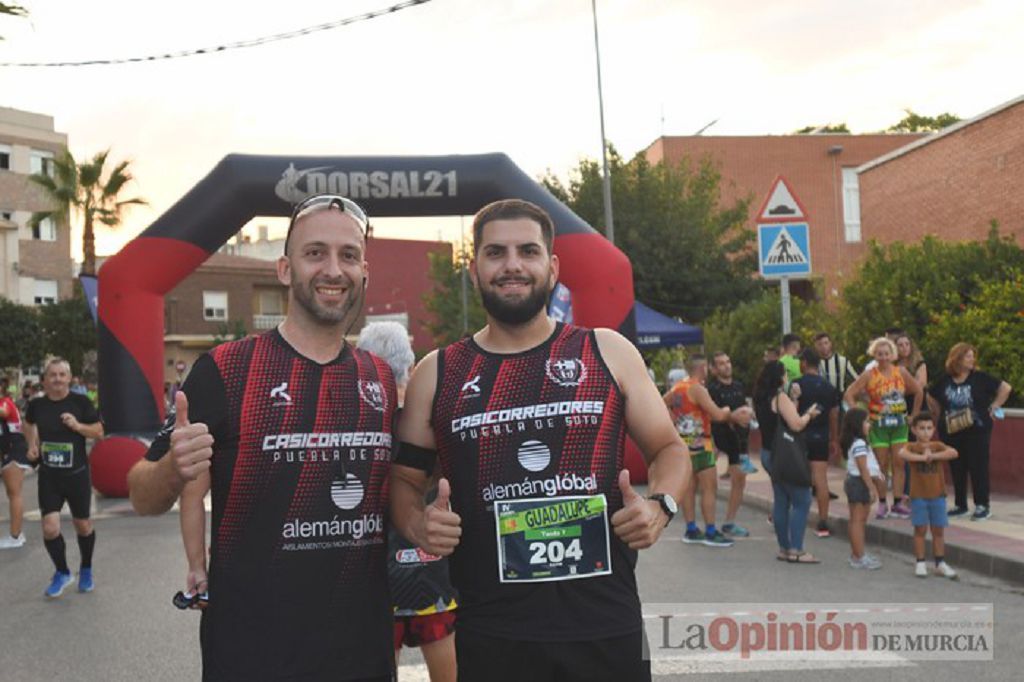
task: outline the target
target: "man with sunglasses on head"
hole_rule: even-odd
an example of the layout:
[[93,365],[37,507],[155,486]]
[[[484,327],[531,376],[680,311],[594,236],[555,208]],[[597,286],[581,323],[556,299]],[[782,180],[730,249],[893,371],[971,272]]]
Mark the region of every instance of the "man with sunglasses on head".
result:
[[[392,373],[384,361],[346,344],[345,335],[361,312],[368,276],[365,252],[368,222],[358,205],[338,195],[315,195],[296,205],[276,273],[289,290],[288,314],[275,330],[216,347],[198,360],[175,398],[174,409],[146,456],[128,475],[132,503],[141,514],[162,513],[181,495],[182,530],[189,567],[185,594],[209,593],[200,627],[204,680],[392,680],[393,668],[391,645],[392,621],[386,569],[386,482],[391,459],[392,415],[397,401]],[[212,529],[208,567],[202,498],[212,491]]]
[[[469,269],[487,312],[487,326],[470,337],[428,355],[413,372],[399,426],[401,442],[391,474],[392,518],[399,532],[433,555],[451,555],[450,576],[461,597],[456,646],[459,681],[611,682],[651,680],[650,664],[643,657],[643,627],[634,571],[638,550],[652,546],[677,510],[673,498],[683,493],[690,475],[691,463],[636,347],[612,329],[593,330],[555,322],[545,310],[559,271],[551,218],[539,207],[521,200],[503,200],[485,206],[474,219],[474,260]],[[627,432],[642,449],[650,468],[648,496],[633,489],[623,463]],[[437,499],[425,506],[424,493],[435,463],[441,470]]]

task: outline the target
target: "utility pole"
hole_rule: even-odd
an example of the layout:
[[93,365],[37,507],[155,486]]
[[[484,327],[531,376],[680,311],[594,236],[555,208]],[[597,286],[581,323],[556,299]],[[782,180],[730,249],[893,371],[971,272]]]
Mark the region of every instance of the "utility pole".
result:
[[603,106],[603,97],[601,71],[601,64],[599,48],[598,25],[596,10],[596,0],[592,0],[592,10],[594,29],[595,52],[597,67],[597,84],[598,92],[603,172],[603,193],[604,213],[606,228],[606,237],[613,244],[615,243],[610,176],[609,175]]

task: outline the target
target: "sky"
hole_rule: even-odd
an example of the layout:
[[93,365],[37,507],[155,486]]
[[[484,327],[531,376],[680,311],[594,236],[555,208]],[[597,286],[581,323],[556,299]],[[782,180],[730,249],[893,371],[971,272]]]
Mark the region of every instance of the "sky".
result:
[[[52,115],[77,158],[111,147],[113,160],[131,159],[136,179],[127,196],[145,196],[150,206],[131,210],[118,230],[97,230],[98,253],[113,253],[148,226],[229,153],[300,155],[420,155],[503,152],[534,178],[550,171],[565,179],[582,158],[598,158],[601,149],[591,0],[434,0],[372,20],[282,42],[190,58],[127,65],[39,69],[0,67],[0,105]],[[806,125],[846,122],[853,132],[877,132],[900,120],[908,108],[927,116],[949,111],[967,119],[1022,94],[1015,78],[1024,63],[1019,27],[1024,26],[1024,3],[1007,0],[844,0],[597,0],[607,139],[628,158],[662,135],[690,135],[714,120],[708,135],[783,135]],[[214,46],[337,20],[389,6],[398,0],[321,0],[151,3],[134,0],[19,0],[30,12],[29,19],[0,18],[0,62],[57,61],[131,57]],[[462,226],[459,218],[375,220],[376,236],[457,240]],[[272,235],[284,229],[280,221],[256,219],[245,229],[252,234],[257,223],[270,223]],[[73,231],[76,258],[80,252],[80,235]]]

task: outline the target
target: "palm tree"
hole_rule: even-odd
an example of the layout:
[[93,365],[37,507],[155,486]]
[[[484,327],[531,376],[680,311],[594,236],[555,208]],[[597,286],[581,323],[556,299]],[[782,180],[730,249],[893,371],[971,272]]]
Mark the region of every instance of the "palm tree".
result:
[[54,205],[52,210],[33,213],[29,224],[36,226],[47,217],[55,222],[72,212],[80,214],[83,220],[83,261],[81,274],[95,275],[95,247],[94,222],[97,221],[109,227],[120,225],[123,208],[130,205],[147,205],[146,200],[139,198],[120,200],[118,195],[127,183],[134,179],[128,169],[129,161],[123,161],[112,168],[104,179],[104,168],[110,150],[99,152],[89,161],[78,164],[66,147],[52,162],[52,175],[45,172],[30,175],[30,180],[41,188]]

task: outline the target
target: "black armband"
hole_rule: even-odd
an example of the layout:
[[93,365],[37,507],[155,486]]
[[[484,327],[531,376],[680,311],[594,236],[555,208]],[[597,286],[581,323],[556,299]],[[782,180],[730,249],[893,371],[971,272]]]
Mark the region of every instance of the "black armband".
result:
[[397,451],[393,459],[393,463],[418,469],[424,471],[428,476],[432,474],[437,458],[437,450],[426,448],[405,441],[401,441],[398,445]]

